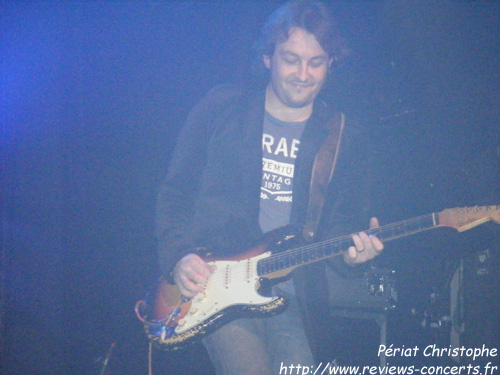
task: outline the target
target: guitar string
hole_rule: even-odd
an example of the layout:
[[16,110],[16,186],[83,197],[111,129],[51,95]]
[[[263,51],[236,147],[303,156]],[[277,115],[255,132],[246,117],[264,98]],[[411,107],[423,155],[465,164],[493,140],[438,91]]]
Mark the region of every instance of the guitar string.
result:
[[[282,253],[278,253],[270,256],[259,261],[259,265],[264,268],[274,265],[278,262],[290,261],[299,256],[306,255],[305,252],[309,254],[324,250],[329,246],[337,242],[337,250],[320,256],[318,260],[322,258],[326,258],[332,256],[339,255],[346,251],[343,247],[352,244],[351,234],[308,245],[288,250]],[[395,228],[407,226],[410,224],[420,224],[424,221],[432,218],[432,213],[409,219],[396,223],[390,224],[377,228],[370,229],[364,232],[370,235],[373,234],[382,234],[394,230]],[[243,260],[242,264],[237,264],[236,260],[229,271],[216,272],[211,278],[214,282],[219,282],[232,277],[240,277],[246,274],[248,267],[247,262]],[[218,265],[218,267],[226,268],[226,265]],[[312,257],[304,262],[316,259]]]
[[[440,225],[433,220],[440,217],[438,213],[431,213],[408,219],[376,228],[369,229],[364,232],[370,235],[384,236],[392,232],[391,238],[380,238],[387,241],[393,239],[398,238],[407,234],[417,233],[420,231],[433,228]],[[286,260],[298,255],[302,255],[306,249],[311,252],[325,250],[325,247],[337,242],[341,245],[348,245],[343,242],[349,242],[349,246],[352,245],[352,234],[343,236],[314,244],[303,246],[280,253],[274,254],[257,262],[263,265],[278,261]],[[448,210],[453,214],[462,213],[470,213],[473,209],[462,207]],[[476,212],[487,212],[492,209],[497,210],[499,206],[479,206],[475,208]],[[347,250],[342,248],[336,253],[330,253],[323,256],[325,258],[334,255],[339,255]],[[406,231],[396,235],[393,230],[399,228],[404,228]],[[430,221],[430,226],[421,227],[426,221]],[[417,224],[417,227],[410,226]]]
[[[304,262],[326,258],[342,254],[343,252],[347,251],[344,246],[352,246],[352,234],[331,239],[319,242],[315,244],[303,246],[280,253],[274,254],[267,258],[262,259],[258,261],[259,266],[265,268],[271,266],[277,262],[289,261],[296,260],[297,256],[304,256],[306,251],[309,254],[315,255],[313,253],[327,250],[326,254],[321,254],[319,258],[311,257]],[[435,213],[431,213],[390,224],[377,228],[368,229],[364,232],[370,235],[384,236],[392,232],[392,236],[388,240],[397,238],[408,234],[417,233],[422,230],[427,230],[440,224],[433,221]],[[233,265],[229,277],[234,276],[240,276],[247,273],[248,269],[247,263],[244,259],[241,265]],[[215,275],[214,280],[219,280],[228,277],[222,272]],[[406,230],[397,236],[393,231],[398,228]],[[337,241],[337,249],[328,250],[327,248],[333,244]],[[430,220],[433,225],[422,228],[422,224]],[[485,207],[478,207],[478,211],[481,209]],[[459,211],[459,209],[455,209],[455,212]],[[417,223],[417,227],[413,226]]]
[[[270,256],[259,261],[259,263],[263,268],[284,260],[288,260],[299,255],[304,255],[306,251],[310,254],[316,251],[320,251],[333,244],[336,242],[340,245],[347,246],[347,245],[352,246],[352,234],[350,234],[309,245],[303,246]],[[426,220],[432,219],[432,214],[428,214],[420,216],[377,228],[370,229],[365,231],[368,235],[376,234],[375,235],[385,234],[399,227],[409,226],[409,224],[421,224]],[[341,248],[336,251],[322,256],[323,259],[331,256],[338,255],[347,250],[343,248]],[[419,226],[418,228],[412,228],[412,231],[418,231],[423,229]]]
[[[221,280],[224,285],[226,278],[229,283],[232,278],[248,279],[247,275],[248,273],[248,264],[247,264],[249,260],[244,260],[239,262],[237,261],[227,261],[231,262],[225,265],[220,264],[215,272],[211,277],[210,280],[213,280],[213,282],[221,282]],[[229,271],[224,269],[229,265],[231,266]],[[253,273],[252,271],[249,272]]]
[[[336,242],[340,245],[337,250],[320,256],[318,260],[322,258],[338,255],[345,251],[342,245],[347,246],[352,244],[351,234],[331,239],[285,251],[284,253],[278,253],[259,261],[260,265],[265,268],[276,264],[277,262],[290,261],[299,256],[303,256],[306,250],[309,254],[324,250],[330,245]],[[244,259],[240,265],[234,260],[229,271],[216,272],[211,278],[214,282],[218,282],[235,277],[241,277],[245,278],[248,268],[247,262]],[[391,231],[399,227],[407,226],[410,224],[420,224],[424,221],[432,218],[432,214],[429,214],[409,219],[396,223],[390,224],[377,228],[370,229],[365,232],[368,234],[377,234]],[[226,265],[219,265],[218,267],[226,268]],[[310,258],[305,262],[312,260],[317,258]],[[420,225],[417,230],[421,229]]]

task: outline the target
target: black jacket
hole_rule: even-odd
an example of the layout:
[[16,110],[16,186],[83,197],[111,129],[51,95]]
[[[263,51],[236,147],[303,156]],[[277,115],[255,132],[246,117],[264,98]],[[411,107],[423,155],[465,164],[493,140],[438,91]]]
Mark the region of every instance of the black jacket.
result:
[[[259,225],[260,190],[262,175],[262,142],[265,89],[246,92],[230,86],[221,86],[212,90],[192,111],[181,133],[165,179],[161,185],[157,205],[157,222],[156,231],[160,269],[163,274],[168,274],[179,259],[197,247],[209,247],[217,256],[232,255],[245,252],[262,234]],[[336,169],[329,189],[318,234],[321,239],[362,229],[367,222],[366,214],[368,207],[367,183],[370,170],[368,166],[367,143],[359,127],[348,121],[345,128]],[[327,124],[334,112],[318,99],[303,133],[296,161],[292,211],[292,223],[303,224],[307,207],[311,171],[315,155],[328,133]],[[299,297],[307,295],[312,300],[301,302],[306,306],[321,305],[327,295],[322,263],[294,270],[294,279]],[[332,263],[339,272],[349,272],[350,267],[341,260]]]

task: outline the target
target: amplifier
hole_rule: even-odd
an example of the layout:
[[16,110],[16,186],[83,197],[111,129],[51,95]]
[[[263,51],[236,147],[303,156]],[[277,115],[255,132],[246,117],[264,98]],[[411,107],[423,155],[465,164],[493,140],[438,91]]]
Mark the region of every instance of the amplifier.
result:
[[329,296],[331,309],[343,309],[366,310],[376,312],[383,312],[395,308],[397,300],[396,279],[394,270],[375,268],[371,268],[360,277],[347,278],[341,276],[327,268],[327,275],[329,287]]

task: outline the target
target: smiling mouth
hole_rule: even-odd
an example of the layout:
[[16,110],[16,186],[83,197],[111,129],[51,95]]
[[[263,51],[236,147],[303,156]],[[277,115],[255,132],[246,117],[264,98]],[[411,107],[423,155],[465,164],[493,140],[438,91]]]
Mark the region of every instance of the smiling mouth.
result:
[[307,83],[308,84],[303,83],[291,82],[290,85],[298,89],[305,89],[310,88],[314,85]]

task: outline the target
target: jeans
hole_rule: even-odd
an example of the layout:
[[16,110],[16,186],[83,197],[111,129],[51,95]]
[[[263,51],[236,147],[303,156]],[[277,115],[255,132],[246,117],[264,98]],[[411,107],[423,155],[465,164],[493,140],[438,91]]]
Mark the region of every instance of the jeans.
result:
[[301,315],[295,296],[287,297],[289,304],[286,310],[280,314],[271,317],[261,318],[244,318],[233,321],[204,338],[203,343],[216,370],[217,375],[270,375],[289,374],[290,370],[283,372],[283,366],[297,365],[306,366],[314,366],[314,360],[305,333],[302,322]]

